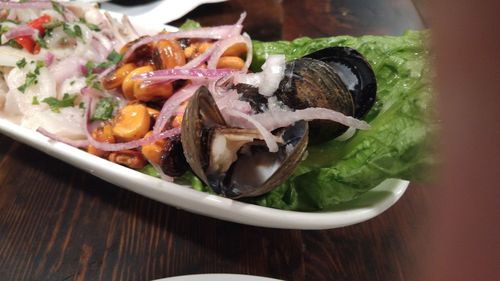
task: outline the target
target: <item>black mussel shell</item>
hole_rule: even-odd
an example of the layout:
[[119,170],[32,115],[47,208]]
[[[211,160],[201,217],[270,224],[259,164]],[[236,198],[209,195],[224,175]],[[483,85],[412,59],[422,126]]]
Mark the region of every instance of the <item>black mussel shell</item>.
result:
[[[322,61],[309,58],[301,58],[286,63],[285,75],[279,86],[275,94],[279,100],[289,107],[295,109],[303,109],[313,107],[318,107],[331,109],[342,113],[348,116],[353,116],[354,112],[354,105],[352,96],[339,76],[330,65]],[[309,136],[311,144],[321,143],[332,139],[340,135],[347,130],[347,127],[335,122],[324,120],[314,120],[309,123]]]
[[332,67],[342,80],[353,97],[355,106],[354,117],[360,119],[361,119],[369,112],[376,100],[377,85],[374,72],[370,65],[360,52],[354,49],[347,47],[329,47],[307,55],[304,57],[320,60],[326,62]]

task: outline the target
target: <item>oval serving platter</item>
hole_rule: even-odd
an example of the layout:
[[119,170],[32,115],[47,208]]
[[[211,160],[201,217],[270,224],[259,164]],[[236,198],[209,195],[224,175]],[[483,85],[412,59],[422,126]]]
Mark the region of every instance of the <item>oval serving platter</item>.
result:
[[[83,170],[106,181],[152,199],[190,212],[223,220],[262,227],[292,229],[328,229],[342,227],[366,221],[382,213],[398,201],[407,189],[409,182],[397,179],[388,179],[373,189],[365,193],[355,200],[341,205],[333,211],[321,212],[302,212],[282,210],[254,205],[198,191],[191,188],[162,180],[111,162],[65,144],[54,141],[36,132],[18,125],[0,116],[0,129],[1,133]],[[134,21],[141,31],[152,31],[152,27],[144,28],[140,21]],[[169,30],[174,31],[174,27],[164,26]],[[116,13],[111,14],[115,17],[121,16]]]

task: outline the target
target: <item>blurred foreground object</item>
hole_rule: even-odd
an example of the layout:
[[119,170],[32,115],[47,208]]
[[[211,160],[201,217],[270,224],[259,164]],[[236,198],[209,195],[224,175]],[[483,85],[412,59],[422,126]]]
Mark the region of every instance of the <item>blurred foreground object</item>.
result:
[[438,110],[443,121],[443,128],[441,139],[442,156],[445,162],[433,205],[432,240],[427,250],[427,258],[424,262],[424,275],[421,280],[431,281],[438,280],[482,280],[500,280],[500,212],[498,208],[500,201],[500,167],[498,163],[500,156],[500,118],[498,112],[500,101],[500,73],[498,65],[500,61],[500,18],[498,14],[500,1],[467,1],[461,0],[452,2],[442,0],[435,2],[433,20],[434,44],[436,48],[437,92],[439,93]]

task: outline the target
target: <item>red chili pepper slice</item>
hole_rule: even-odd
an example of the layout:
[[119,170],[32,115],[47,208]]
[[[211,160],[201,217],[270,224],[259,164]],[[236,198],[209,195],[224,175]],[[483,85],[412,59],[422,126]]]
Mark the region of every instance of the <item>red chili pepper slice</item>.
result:
[[15,37],[15,41],[30,53],[33,53],[35,43],[31,36],[21,36],[16,38]]
[[48,23],[51,21],[51,17],[48,15],[43,15],[38,18],[29,22],[28,25],[38,30],[40,34],[40,36],[44,36],[45,34],[45,29],[43,26],[43,25]]
[[[35,42],[31,36],[21,36],[14,39],[19,44],[30,53],[39,53],[40,49],[40,46],[36,43]],[[48,15],[42,15],[42,16],[29,22],[28,25],[32,27],[33,28],[38,30],[40,36],[44,36],[45,34],[45,29],[43,25],[50,22],[52,18]]]

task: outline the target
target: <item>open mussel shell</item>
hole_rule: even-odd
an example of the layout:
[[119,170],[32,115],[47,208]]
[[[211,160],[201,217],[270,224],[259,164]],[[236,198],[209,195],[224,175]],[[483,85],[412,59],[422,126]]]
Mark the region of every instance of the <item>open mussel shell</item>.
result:
[[372,107],[376,99],[377,86],[375,74],[371,66],[361,53],[354,49],[347,47],[328,47],[306,55],[305,58],[320,60],[327,63],[333,68],[335,72],[341,79],[353,97],[355,109],[354,112],[354,117],[360,119],[364,117]]
[[194,173],[216,193],[231,198],[251,197],[261,195],[268,192],[286,180],[293,172],[302,159],[307,147],[308,139],[308,123],[303,121],[289,127],[280,129],[279,134],[282,140],[276,153],[270,153],[261,138],[257,130],[228,127],[212,96],[206,87],[200,87],[187,106],[181,128],[181,141],[186,159]]
[[[276,95],[284,104],[293,109],[303,109],[313,107],[318,107],[331,109],[342,113],[348,116],[353,116],[355,108],[352,96],[339,76],[329,64],[319,60],[308,58],[300,58],[286,63],[284,77],[279,86]],[[346,131],[347,127],[332,121],[318,120],[310,121],[310,137],[311,143],[315,144],[327,141],[332,139]]]

